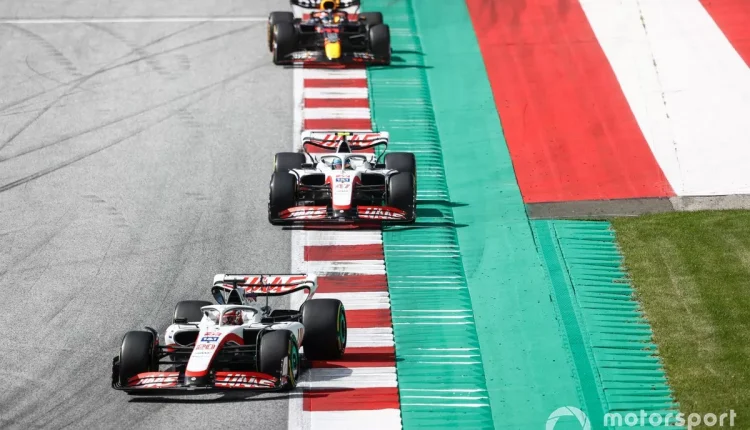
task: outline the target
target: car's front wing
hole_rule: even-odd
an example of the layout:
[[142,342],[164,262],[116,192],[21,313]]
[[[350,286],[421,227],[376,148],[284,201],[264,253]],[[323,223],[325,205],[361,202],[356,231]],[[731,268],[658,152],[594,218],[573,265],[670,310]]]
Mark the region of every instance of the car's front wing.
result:
[[411,222],[415,219],[406,212],[396,208],[385,206],[357,206],[347,210],[335,210],[329,206],[295,206],[282,211],[278,215],[270,214],[272,219],[276,221],[289,222],[315,222],[328,223],[351,222],[374,222],[372,221],[399,223],[407,223]]
[[324,51],[310,50],[301,50],[289,54],[286,59],[280,62],[284,64],[294,64],[298,63],[302,64],[311,63],[344,64],[387,64],[390,60],[386,58],[381,58],[369,52],[346,52],[342,53],[341,57],[336,59],[329,59],[326,55]]
[[289,378],[283,374],[279,379],[271,375],[252,371],[218,371],[196,383],[189,381],[183,372],[169,371],[161,372],[148,372],[137,374],[129,379],[127,385],[123,386],[119,383],[117,376],[113,375],[112,385],[114,389],[126,391],[130,394],[141,394],[145,395],[175,391],[187,392],[191,391],[204,393],[214,391],[243,390],[273,391],[285,388]]

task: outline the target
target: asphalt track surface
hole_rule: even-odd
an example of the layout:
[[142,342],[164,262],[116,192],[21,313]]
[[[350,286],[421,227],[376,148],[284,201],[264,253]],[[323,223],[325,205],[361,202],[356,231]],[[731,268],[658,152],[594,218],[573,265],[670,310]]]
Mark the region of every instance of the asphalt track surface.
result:
[[287,1],[254,0],[185,2],[178,0],[143,0],[120,2],[16,0],[0,2],[0,251],[0,297],[3,334],[0,349],[0,428],[220,428],[227,426],[269,430],[287,428],[287,396],[241,394],[137,399],[109,388],[111,358],[117,354],[123,332],[150,324],[161,332],[167,327],[175,303],[181,299],[206,298],[214,273],[264,270],[285,273],[290,267],[290,233],[268,225],[265,208],[274,152],[290,148],[292,118],[291,71],[273,66],[265,42],[265,18],[270,10],[287,8]]

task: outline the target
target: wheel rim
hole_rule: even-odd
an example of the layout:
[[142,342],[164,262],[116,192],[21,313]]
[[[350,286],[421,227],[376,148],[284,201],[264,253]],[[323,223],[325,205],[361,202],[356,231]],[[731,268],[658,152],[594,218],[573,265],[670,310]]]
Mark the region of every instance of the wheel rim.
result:
[[347,330],[345,313],[343,305],[339,307],[339,312],[337,328],[338,334],[338,346],[340,351],[343,351],[345,349],[347,337]]
[[296,386],[296,381],[299,375],[299,364],[300,364],[298,348],[296,344],[296,341],[293,337],[290,343],[289,360],[289,382],[292,387]]

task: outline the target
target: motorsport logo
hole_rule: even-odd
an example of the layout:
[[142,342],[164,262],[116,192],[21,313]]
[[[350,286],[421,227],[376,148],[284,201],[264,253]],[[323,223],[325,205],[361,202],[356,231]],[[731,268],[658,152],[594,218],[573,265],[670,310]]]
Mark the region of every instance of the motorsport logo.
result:
[[[620,413],[605,413],[602,428],[639,427],[649,426],[654,427],[660,426],[671,427],[677,426],[681,427],[685,426],[689,430],[699,425],[704,424],[709,427],[733,427],[737,412],[733,410],[719,414],[709,413],[703,415],[696,413],[685,414],[680,412],[674,413],[651,413],[644,410],[638,412]],[[565,417],[574,417],[580,425],[581,430],[592,430],[591,423],[586,414],[579,408],[572,406],[565,406],[557,409],[550,414],[546,423],[545,430],[554,430],[559,420]]]
[[572,406],[565,406],[557,409],[550,414],[547,420],[545,430],[554,430],[559,419],[565,417],[575,417],[581,426],[581,430],[591,430],[591,425],[585,413],[579,408]]

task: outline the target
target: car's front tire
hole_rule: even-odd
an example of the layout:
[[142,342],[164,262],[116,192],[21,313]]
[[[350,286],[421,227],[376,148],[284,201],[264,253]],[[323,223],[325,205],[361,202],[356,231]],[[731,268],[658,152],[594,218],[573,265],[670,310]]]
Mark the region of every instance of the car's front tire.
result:
[[129,379],[140,373],[158,370],[158,364],[155,363],[156,359],[156,339],[153,333],[145,331],[130,331],[125,334],[122,341],[119,359],[119,385],[122,387],[127,387]]
[[274,31],[274,26],[279,23],[289,23],[293,24],[294,20],[294,15],[290,12],[271,12],[269,16],[267,27],[267,40],[269,52],[273,52]]
[[369,40],[372,53],[377,58],[381,60],[386,64],[390,64],[391,60],[391,46],[389,26],[385,24],[377,24],[369,28]]
[[411,173],[403,172],[394,174],[388,178],[387,189],[387,206],[393,207],[405,211],[408,221],[413,221],[416,216],[416,185],[415,176]]
[[269,220],[272,224],[277,225],[286,223],[287,222],[279,219],[279,213],[296,205],[296,177],[289,173],[280,173],[273,173],[270,184],[269,207]]
[[297,44],[297,34],[293,23],[281,22],[273,25],[273,40],[272,44],[273,60],[274,64],[278,65],[287,63],[291,60],[286,57],[295,51]]
[[305,331],[303,342],[304,353],[307,358],[313,360],[335,360],[341,358],[346,348],[347,334],[347,325],[345,309],[341,301],[334,299],[312,299],[301,305],[302,321]]
[[284,371],[282,366],[284,357],[288,357],[286,371],[288,375],[288,380],[285,389],[292,389],[296,386],[300,371],[300,365],[301,361],[297,342],[293,334],[287,330],[276,330],[267,333],[262,336],[258,348],[258,361],[257,366],[259,372],[267,374],[277,378],[281,377]]

